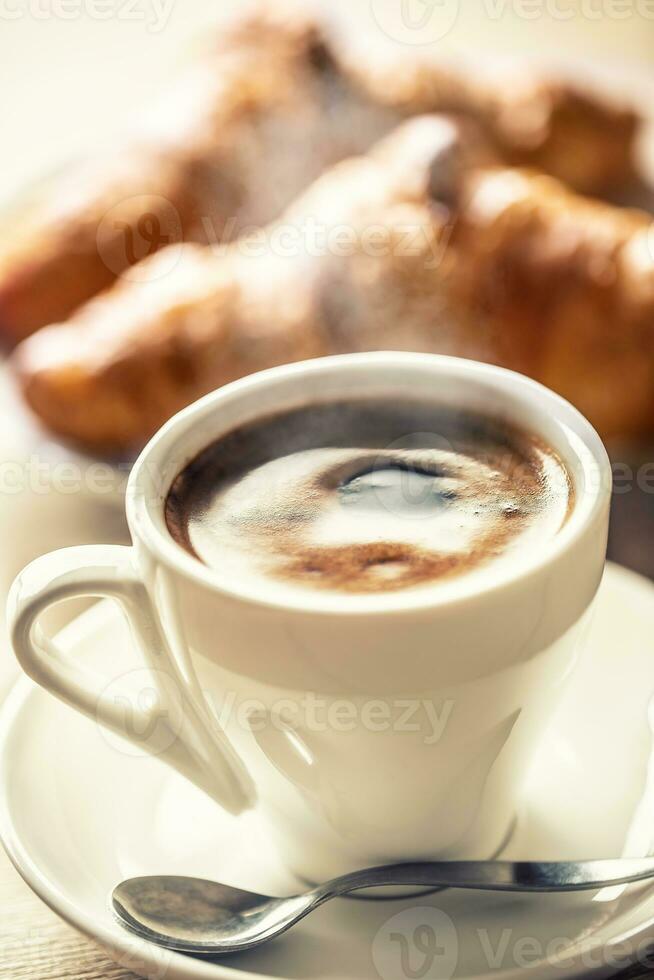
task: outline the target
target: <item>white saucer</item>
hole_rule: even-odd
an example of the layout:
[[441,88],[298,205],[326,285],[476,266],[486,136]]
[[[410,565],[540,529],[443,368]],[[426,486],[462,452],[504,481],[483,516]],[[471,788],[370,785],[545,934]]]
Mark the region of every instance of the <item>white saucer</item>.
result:
[[[654,887],[622,889],[594,896],[493,896],[455,891],[383,902],[342,899],[325,906],[276,943],[214,964],[160,951],[125,934],[113,920],[106,899],[120,878],[149,873],[177,873],[221,879],[253,890],[290,891],[296,887],[268,845],[256,813],[237,819],[228,817],[199,792],[156,760],[135,755],[135,751],[22,679],[9,696],[0,719],[0,835],[17,868],[36,893],[66,920],[105,946],[116,960],[140,975],[159,980],[264,980],[408,980],[409,976],[443,980],[455,976],[513,980],[534,964],[538,980],[605,974],[624,966],[654,940]],[[654,768],[648,706],[654,687],[654,587],[634,574],[608,566],[588,648],[533,768],[525,811],[505,856],[544,859],[648,854],[654,833]],[[102,602],[67,627],[62,636],[69,650],[87,663],[135,666],[123,621],[111,605]]]

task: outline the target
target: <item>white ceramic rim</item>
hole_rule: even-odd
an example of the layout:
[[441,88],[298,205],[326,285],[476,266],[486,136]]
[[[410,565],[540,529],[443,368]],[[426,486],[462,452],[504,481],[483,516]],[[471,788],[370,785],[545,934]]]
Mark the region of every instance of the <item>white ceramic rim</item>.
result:
[[[207,588],[247,603],[275,609],[338,615],[395,614],[450,606],[480,594],[495,593],[522,578],[547,571],[565,551],[574,547],[585,531],[607,505],[613,483],[608,454],[597,432],[576,408],[544,386],[520,374],[488,364],[449,356],[388,351],[341,355],[298,362],[253,374],[212,392],[172,417],[149,442],[135,463],[128,482],[126,498],[127,519],[132,535],[164,566]],[[586,488],[561,531],[536,554],[495,569],[492,579],[481,584],[471,576],[461,576],[437,587],[406,593],[388,593],[360,596],[322,592],[269,596],[235,583],[184,550],[168,533],[163,515],[165,499],[172,480],[195,455],[181,452],[186,434],[205,419],[267,388],[281,388],[284,383],[306,379],[308,388],[337,368],[340,373],[394,369],[401,373],[433,371],[434,377],[445,374],[463,384],[482,382],[500,395],[508,395],[555,424],[570,453],[565,461],[572,469],[572,459],[584,474]],[[156,476],[164,472],[164,463],[176,456],[180,461],[169,481],[162,483]],[[574,449],[574,437],[581,441],[586,451],[583,457]],[[235,427],[230,425],[213,438]]]

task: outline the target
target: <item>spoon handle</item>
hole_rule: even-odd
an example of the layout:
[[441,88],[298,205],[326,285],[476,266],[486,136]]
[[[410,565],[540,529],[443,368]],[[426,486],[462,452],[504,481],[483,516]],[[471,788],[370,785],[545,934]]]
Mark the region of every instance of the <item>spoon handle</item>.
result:
[[345,875],[315,889],[313,894],[320,900],[365,888],[390,885],[463,888],[484,890],[532,892],[559,892],[598,889],[608,886],[635,882],[654,877],[654,858],[626,858],[617,859],[564,862],[456,861],[410,863],[367,869]]

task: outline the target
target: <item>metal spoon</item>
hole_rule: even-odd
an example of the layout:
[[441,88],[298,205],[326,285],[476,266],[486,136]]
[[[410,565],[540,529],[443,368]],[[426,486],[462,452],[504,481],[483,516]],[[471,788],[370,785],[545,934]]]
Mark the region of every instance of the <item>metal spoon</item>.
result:
[[116,886],[112,897],[114,910],[120,922],[129,930],[159,946],[189,954],[212,956],[246,950],[273,939],[331,898],[369,887],[396,886],[446,887],[517,892],[561,892],[599,889],[607,886],[637,882],[654,876],[654,858],[569,862],[462,861],[400,864],[357,871],[332,880],[301,894],[280,898],[249,892],[223,884],[186,877],[166,876],[132,878]]

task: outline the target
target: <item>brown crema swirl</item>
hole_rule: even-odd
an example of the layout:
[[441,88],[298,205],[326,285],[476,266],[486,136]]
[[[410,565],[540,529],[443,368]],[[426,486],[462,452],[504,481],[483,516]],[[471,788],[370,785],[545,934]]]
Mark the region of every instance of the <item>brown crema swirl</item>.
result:
[[565,522],[574,498],[568,473],[556,453],[539,439],[503,421],[453,410],[425,400],[356,399],[305,406],[264,418],[234,430],[212,444],[183,470],[174,482],[166,502],[166,523],[176,541],[202,561],[242,585],[359,593],[387,592],[424,586],[513,558],[519,549],[539,547],[552,538]]

